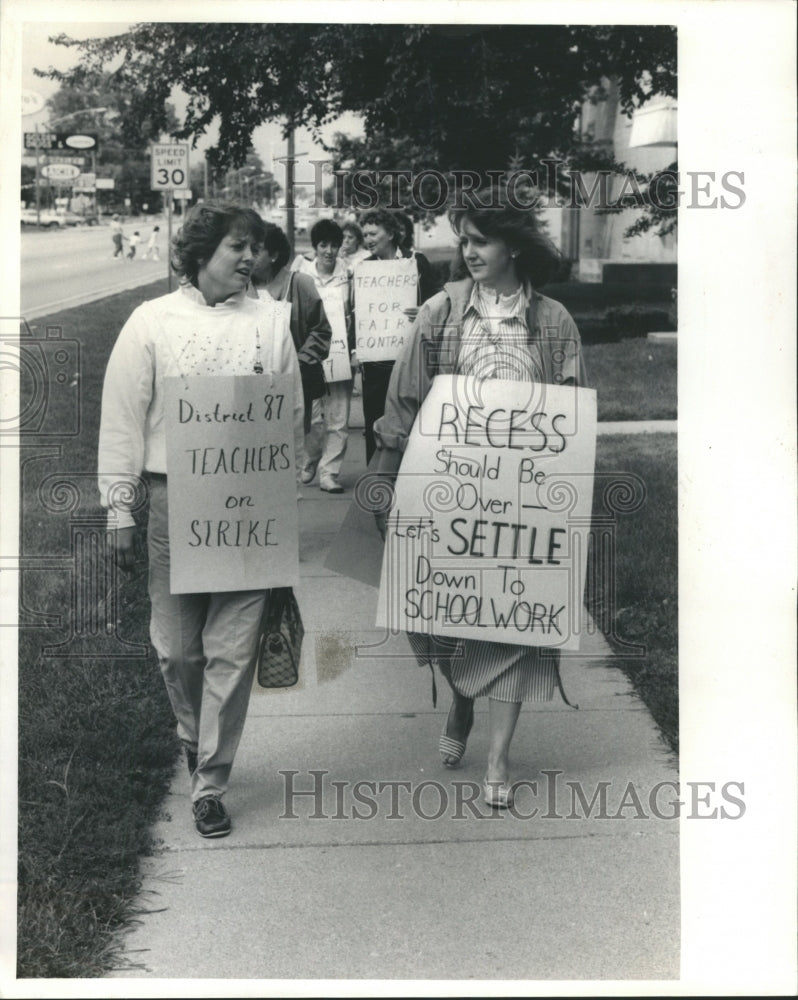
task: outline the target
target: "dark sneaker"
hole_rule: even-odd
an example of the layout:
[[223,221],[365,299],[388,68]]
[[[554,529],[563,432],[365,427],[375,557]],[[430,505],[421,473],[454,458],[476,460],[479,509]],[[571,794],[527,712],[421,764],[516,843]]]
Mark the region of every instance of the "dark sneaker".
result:
[[309,485],[313,480],[315,476],[318,464],[318,460],[308,462],[301,471],[300,476],[300,482],[304,485]]
[[192,775],[196,769],[198,762],[198,754],[197,749],[187,743],[184,743],[184,748],[189,774]]
[[202,837],[222,837],[228,835],[231,829],[231,821],[219,797],[214,795],[206,795],[193,804],[193,813],[197,830]]

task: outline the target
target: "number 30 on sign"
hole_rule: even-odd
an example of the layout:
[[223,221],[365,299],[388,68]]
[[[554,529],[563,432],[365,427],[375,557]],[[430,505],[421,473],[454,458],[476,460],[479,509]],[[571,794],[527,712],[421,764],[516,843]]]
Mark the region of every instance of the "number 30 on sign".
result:
[[189,177],[189,144],[152,144],[151,149],[151,190],[172,190],[186,187]]

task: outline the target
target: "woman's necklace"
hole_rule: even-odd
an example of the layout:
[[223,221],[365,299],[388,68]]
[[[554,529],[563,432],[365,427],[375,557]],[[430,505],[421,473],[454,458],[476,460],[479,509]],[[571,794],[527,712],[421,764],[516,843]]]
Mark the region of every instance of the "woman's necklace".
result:
[[256,326],[256,349],[255,360],[253,368],[255,374],[262,375],[264,370],[261,357],[261,349],[259,332],[259,328]]

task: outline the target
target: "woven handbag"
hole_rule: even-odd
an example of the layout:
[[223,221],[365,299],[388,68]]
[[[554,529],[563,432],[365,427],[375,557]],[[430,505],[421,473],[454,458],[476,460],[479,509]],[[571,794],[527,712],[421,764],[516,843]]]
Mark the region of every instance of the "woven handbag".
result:
[[298,605],[292,587],[270,589],[265,605],[259,637],[257,657],[257,677],[259,685],[266,688],[282,688],[296,685],[298,678],[298,672],[304,629]]

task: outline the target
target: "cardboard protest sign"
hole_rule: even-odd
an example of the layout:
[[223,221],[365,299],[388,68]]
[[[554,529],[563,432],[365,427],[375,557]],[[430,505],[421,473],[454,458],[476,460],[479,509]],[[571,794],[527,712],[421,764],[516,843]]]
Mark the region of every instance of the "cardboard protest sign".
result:
[[364,261],[357,266],[353,276],[355,300],[356,344],[358,361],[388,361],[397,359],[412,325],[403,311],[408,308],[417,306],[418,271],[414,258],[381,261]]
[[344,305],[337,287],[330,289],[318,288],[332,331],[332,336],[328,357],[323,363],[325,379],[329,382],[345,381],[352,378]]
[[298,584],[298,526],[293,417],[294,385],[290,374],[236,376],[169,377],[164,379],[167,458],[171,593],[237,591]]
[[383,559],[377,624],[398,630],[525,645],[578,649],[592,503],[596,426],[596,398],[594,390],[449,375],[437,376],[413,426],[396,485]]

